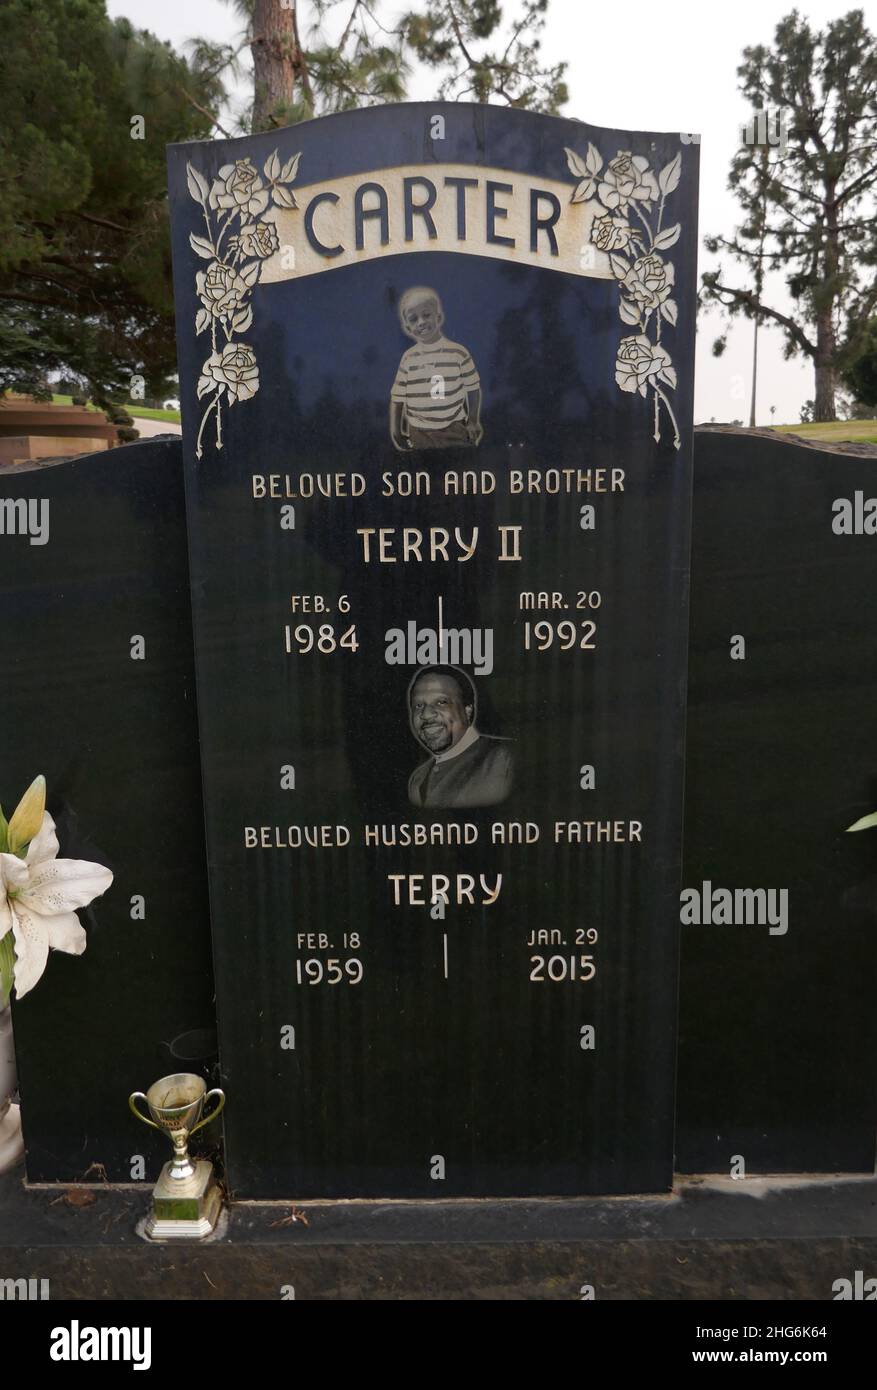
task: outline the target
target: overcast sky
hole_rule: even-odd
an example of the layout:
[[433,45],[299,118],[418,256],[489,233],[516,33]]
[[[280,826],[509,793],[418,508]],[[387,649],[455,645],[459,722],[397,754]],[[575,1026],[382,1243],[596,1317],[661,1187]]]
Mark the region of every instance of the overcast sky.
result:
[[[549,61],[567,60],[570,100],[564,114],[598,125],[645,130],[698,132],[701,136],[700,230],[729,233],[739,219],[736,203],[726,187],[728,168],[748,113],[737,90],[736,70],[743,46],[770,41],[777,21],[796,6],[791,0],[737,0],[722,4],[635,0],[598,6],[583,0],[551,0],[542,51]],[[698,334],[695,420],[748,420],[752,326],[742,322],[731,331],[728,350],[720,360],[712,357],[711,345],[721,325],[712,313],[701,317]],[[107,0],[110,15],[122,15],[180,47],[196,33],[218,40],[232,40],[242,25],[232,6],[213,0]],[[766,328],[761,337],[757,423],[798,422],[801,402],[813,396],[812,368],[801,359],[783,360],[781,334]],[[798,0],[797,8],[817,27],[853,8],[853,4]],[[434,81],[427,71],[414,74],[408,94],[412,100],[430,99]],[[414,5],[384,0],[383,12],[389,20]],[[877,0],[862,4],[871,30],[877,29]],[[787,302],[780,285],[770,300],[782,309]],[[701,271],[715,262],[701,249]],[[512,14],[516,0],[507,0],[505,8]],[[300,9],[306,19],[309,8],[305,0]]]

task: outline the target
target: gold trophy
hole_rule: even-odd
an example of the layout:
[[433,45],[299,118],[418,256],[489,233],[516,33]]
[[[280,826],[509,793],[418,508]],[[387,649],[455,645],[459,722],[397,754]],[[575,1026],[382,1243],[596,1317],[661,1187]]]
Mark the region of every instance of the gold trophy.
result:
[[[148,1239],[159,1241],[203,1238],[214,1230],[222,1205],[221,1192],[209,1160],[191,1160],[188,1150],[189,1137],[217,1116],[225,1104],[225,1094],[219,1087],[207,1092],[204,1080],[197,1075],[184,1073],[166,1076],[153,1084],[146,1093],[134,1091],[129,1098],[129,1106],[133,1114],[144,1123],[170,1136],[174,1150],[174,1158],[165,1164],[153,1192],[153,1207],[143,1232]],[[203,1114],[205,1105],[212,1097],[217,1097],[217,1106],[207,1115]],[[145,1101],[151,1118],[141,1112],[136,1105],[139,1100]]]

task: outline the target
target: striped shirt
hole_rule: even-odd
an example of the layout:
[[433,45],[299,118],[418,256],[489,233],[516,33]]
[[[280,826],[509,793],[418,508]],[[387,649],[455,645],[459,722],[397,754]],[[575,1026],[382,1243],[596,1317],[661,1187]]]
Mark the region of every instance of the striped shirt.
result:
[[424,430],[439,430],[455,422],[466,419],[466,393],[480,388],[480,379],[472,358],[466,347],[440,337],[433,343],[416,343],[403,354],[391,392],[391,401],[404,404],[409,425]]

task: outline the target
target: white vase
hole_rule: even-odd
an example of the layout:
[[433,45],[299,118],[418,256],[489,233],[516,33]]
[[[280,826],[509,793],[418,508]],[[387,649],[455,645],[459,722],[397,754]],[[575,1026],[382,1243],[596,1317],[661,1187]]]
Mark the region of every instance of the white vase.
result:
[[7,1007],[0,1009],[0,1172],[4,1172],[22,1161],[24,1154],[24,1148],[19,1107],[11,1098],[15,1093],[17,1085],[17,1075],[12,1027],[11,1008]]

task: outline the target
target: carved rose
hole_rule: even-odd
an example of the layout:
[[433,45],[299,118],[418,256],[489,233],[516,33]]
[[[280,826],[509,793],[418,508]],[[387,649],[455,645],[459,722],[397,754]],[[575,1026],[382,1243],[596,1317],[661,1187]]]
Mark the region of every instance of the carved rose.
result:
[[673,288],[675,276],[673,264],[663,262],[659,255],[649,254],[635,260],[621,282],[622,289],[640,306],[648,310],[653,310],[669,297]]
[[230,342],[219,352],[213,353],[204,364],[198,387],[199,396],[212,389],[225,387],[230,403],[251,398],[259,389],[259,377],[257,361],[253,349],[247,345]]
[[218,261],[213,261],[206,271],[198,272],[196,276],[196,288],[202,303],[207,310],[218,318],[230,317],[243,307],[248,290],[247,284],[233,268]]
[[655,384],[655,380],[659,375],[669,384],[675,386],[676,380],[669,353],[659,344],[653,344],[646,335],[632,335],[622,339],[617,354],[615,378],[620,389],[627,392],[639,391],[640,395],[645,396],[648,384]]
[[[673,263],[665,262],[661,255],[679,240],[682,224],[662,227],[665,200],[680,184],[682,157],[678,152],[655,174],[645,156],[620,149],[604,168],[600,151],[589,142],[585,156],[565,146],[567,165],[577,184],[570,198],[572,203],[588,202],[595,194],[601,205],[589,228],[589,244],[607,256],[620,292],[618,305],[621,321],[632,329],[618,346],[615,365],[615,380],[620,390],[646,397],[651,387],[654,410],[654,441],[661,442],[661,419],[665,413],[672,424],[674,448],[681,448],[681,436],[671,400],[664,388],[675,390],[678,378],[669,353],[660,341],[664,321],[675,326],[679,309],[673,295],[675,275]],[[593,266],[593,258],[586,260],[583,247],[582,269]]]
[[631,235],[631,229],[623,219],[612,218],[608,213],[594,219],[591,230],[591,240],[601,251],[608,252],[626,249],[630,243]]
[[632,156],[630,152],[620,151],[603,172],[598,188],[598,197],[603,206],[611,210],[619,209],[624,211],[631,200],[647,202],[658,198],[659,192],[657,181],[649,169],[647,159],[642,156]]
[[211,207],[221,209],[240,209],[252,217],[258,217],[268,206],[268,194],[256,169],[248,158],[221,167],[212,187],[209,200]]
[[257,257],[264,260],[279,250],[279,238],[275,224],[266,222],[248,223],[241,227],[240,232],[229,240],[229,247],[232,252],[240,250],[245,257]]

